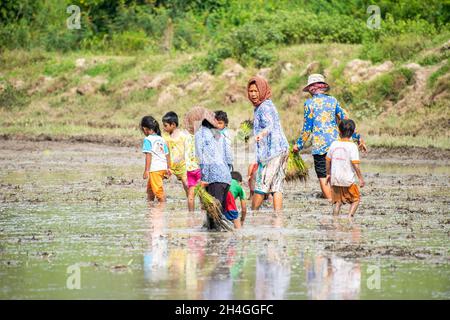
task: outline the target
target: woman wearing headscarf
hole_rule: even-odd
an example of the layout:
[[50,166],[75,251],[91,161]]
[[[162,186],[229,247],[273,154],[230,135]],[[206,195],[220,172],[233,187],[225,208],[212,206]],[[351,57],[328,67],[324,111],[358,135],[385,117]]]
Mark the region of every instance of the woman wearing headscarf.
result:
[[[308,78],[308,82],[302,91],[310,93],[311,97],[304,104],[304,123],[302,131],[293,150],[295,153],[302,149],[312,134],[312,153],[314,160],[315,171],[318,178],[324,199],[331,199],[331,192],[330,188],[326,183],[326,156],[332,142],[338,139],[338,123],[344,119],[348,119],[347,113],[340,105],[336,98],[325,93],[331,88],[326,82],[324,76],[320,74],[311,74]],[[357,142],[361,150],[366,151],[366,146],[359,134],[355,132],[351,139]]]
[[254,77],[249,80],[247,85],[248,97],[254,107],[254,120],[253,127],[256,145],[255,150],[258,167],[256,177],[255,192],[252,199],[252,209],[257,210],[262,203],[266,194],[272,193],[274,210],[279,212],[282,208],[282,195],[289,149],[289,146],[280,123],[279,115],[276,108],[271,99],[271,89],[267,81],[260,77]]
[[[231,182],[231,175],[230,171],[233,161],[233,159],[230,145],[226,142],[224,137],[217,128],[217,122],[214,112],[201,107],[193,107],[185,116],[185,127],[190,133],[194,133],[195,147],[195,154],[200,167],[201,183],[205,188],[207,192],[219,200],[222,205],[222,211],[226,216],[227,208],[227,196]],[[216,228],[212,224],[212,220],[207,219],[207,228]]]

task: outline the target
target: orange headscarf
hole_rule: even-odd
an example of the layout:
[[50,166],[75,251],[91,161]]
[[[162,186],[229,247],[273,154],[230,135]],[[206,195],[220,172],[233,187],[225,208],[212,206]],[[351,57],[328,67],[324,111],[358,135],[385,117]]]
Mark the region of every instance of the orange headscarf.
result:
[[[256,76],[257,77],[253,77],[248,81],[247,90],[249,100],[254,104],[255,107],[258,106],[264,101],[270,98],[272,94],[271,89],[268,83],[264,78]],[[248,91],[251,84],[255,84],[259,92],[259,99],[257,103],[253,103],[249,95]]]

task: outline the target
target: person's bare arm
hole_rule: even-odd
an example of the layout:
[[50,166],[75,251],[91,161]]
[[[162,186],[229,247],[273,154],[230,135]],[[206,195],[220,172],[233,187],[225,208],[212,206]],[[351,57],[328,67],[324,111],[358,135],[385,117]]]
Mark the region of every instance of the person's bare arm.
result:
[[243,225],[244,222],[246,217],[247,211],[246,205],[246,201],[243,199],[241,199],[241,224]]
[[247,181],[249,186],[250,186],[251,182],[251,181],[253,177],[254,171],[253,173],[255,166],[255,164],[251,164],[248,169]]
[[145,167],[143,177],[143,179],[148,179],[149,175],[149,171],[150,169],[152,157],[151,153],[145,153]]
[[167,171],[167,175],[170,176],[172,174],[170,166],[171,161],[170,154],[166,154],[167,166],[168,167]]
[[358,145],[359,150],[365,153],[367,153],[368,150],[365,142],[362,137],[360,137]]
[[360,187],[364,187],[365,183],[361,172],[359,163],[353,163],[352,161],[352,165],[355,171],[360,183]]
[[330,177],[331,171],[331,160],[327,158],[326,161],[326,183],[329,184],[331,183],[331,175]]
[[242,215],[244,215],[245,216],[247,212],[246,202],[245,199],[241,199],[241,207]]

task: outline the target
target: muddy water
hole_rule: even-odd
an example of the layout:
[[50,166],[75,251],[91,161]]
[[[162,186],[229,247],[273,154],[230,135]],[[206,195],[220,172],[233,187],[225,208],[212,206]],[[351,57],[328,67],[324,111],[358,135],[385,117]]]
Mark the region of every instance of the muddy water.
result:
[[285,210],[282,215],[272,214],[269,203],[260,213],[249,213],[243,229],[235,233],[210,233],[200,229],[204,217],[199,210],[194,214],[187,213],[181,187],[174,180],[168,184],[169,198],[165,208],[150,206],[145,201],[141,154],[135,149],[86,144],[36,143],[0,141],[0,299],[39,298],[77,299],[81,298],[158,299],[381,299],[403,298],[450,299],[450,237],[449,164],[444,160],[406,161],[390,157],[362,160],[367,186],[362,191],[363,201],[356,217],[351,222],[345,216],[331,217],[329,203],[316,197],[317,185],[315,180],[286,186]]

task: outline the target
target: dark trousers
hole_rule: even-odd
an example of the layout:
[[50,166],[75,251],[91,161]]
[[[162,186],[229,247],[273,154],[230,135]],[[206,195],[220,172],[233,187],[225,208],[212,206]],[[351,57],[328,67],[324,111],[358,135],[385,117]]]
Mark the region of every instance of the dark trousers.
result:
[[316,174],[318,178],[326,178],[326,155],[328,154],[324,154],[322,155],[313,155],[314,161],[314,165]]
[[212,183],[207,186],[206,191],[220,202],[222,206],[222,212],[226,212],[226,200],[230,185],[229,185],[225,183]]

